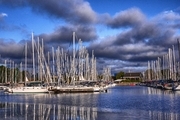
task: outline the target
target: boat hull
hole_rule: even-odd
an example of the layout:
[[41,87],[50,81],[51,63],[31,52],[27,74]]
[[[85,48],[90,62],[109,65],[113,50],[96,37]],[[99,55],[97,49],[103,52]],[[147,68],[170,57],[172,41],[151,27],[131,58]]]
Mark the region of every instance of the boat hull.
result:
[[11,88],[7,91],[10,93],[48,93],[48,89],[43,87],[17,87],[15,88]]
[[73,93],[88,92],[101,92],[105,90],[104,88],[100,87],[92,87],[80,86],[82,87],[78,86],[80,87],[76,86],[68,86],[66,87],[59,87],[51,89],[50,91],[53,91],[55,94],[60,93]]
[[177,85],[177,86],[173,88],[173,90],[178,91],[180,91],[180,85]]

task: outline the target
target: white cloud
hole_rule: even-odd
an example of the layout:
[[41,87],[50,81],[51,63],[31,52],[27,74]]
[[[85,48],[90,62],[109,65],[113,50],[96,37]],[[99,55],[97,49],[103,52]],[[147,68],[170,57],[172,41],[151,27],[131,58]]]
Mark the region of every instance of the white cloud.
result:
[[160,22],[164,20],[164,21],[168,22],[173,21],[180,20],[180,15],[178,13],[174,12],[171,10],[169,11],[165,11],[161,13],[154,17],[154,19],[160,21]]
[[0,19],[1,19],[8,16],[8,14],[4,13],[0,13]]
[[1,13],[2,16],[6,17],[9,16],[5,13]]

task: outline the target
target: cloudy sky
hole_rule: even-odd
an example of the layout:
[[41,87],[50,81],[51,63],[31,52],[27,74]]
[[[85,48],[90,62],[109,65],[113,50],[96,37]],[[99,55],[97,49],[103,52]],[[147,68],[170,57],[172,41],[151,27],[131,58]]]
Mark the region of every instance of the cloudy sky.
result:
[[10,59],[18,62],[23,59],[23,49],[25,43],[31,40],[31,34],[33,31],[36,41],[38,36],[42,40],[43,39],[47,49],[53,46],[55,47],[59,46],[68,49],[69,45],[72,41],[72,35],[73,31],[76,32],[77,37],[81,39],[89,51],[95,50],[93,51],[97,59],[97,66],[100,71],[104,65],[112,68],[112,74],[121,71],[131,71],[135,72],[138,71],[142,72],[147,69],[147,61],[157,59],[157,57],[164,55],[172,45],[177,45],[177,39],[180,38],[180,0],[15,0],[0,0],[0,51],[1,59]]

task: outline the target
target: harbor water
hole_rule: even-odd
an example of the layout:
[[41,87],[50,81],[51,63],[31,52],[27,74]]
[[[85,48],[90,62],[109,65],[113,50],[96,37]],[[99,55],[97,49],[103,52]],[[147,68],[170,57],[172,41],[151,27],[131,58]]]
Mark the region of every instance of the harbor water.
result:
[[80,93],[48,94],[12,94],[0,92],[0,119],[3,120],[180,120],[180,91],[170,91],[141,86],[117,86],[110,88],[107,92],[93,93]]

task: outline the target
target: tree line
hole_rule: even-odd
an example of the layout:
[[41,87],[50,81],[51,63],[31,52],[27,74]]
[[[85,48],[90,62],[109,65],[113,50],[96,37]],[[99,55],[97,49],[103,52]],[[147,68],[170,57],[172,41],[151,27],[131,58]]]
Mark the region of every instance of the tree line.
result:
[[4,66],[0,66],[0,83],[16,83],[21,82],[25,80],[25,71],[20,71],[19,68],[9,68]]

